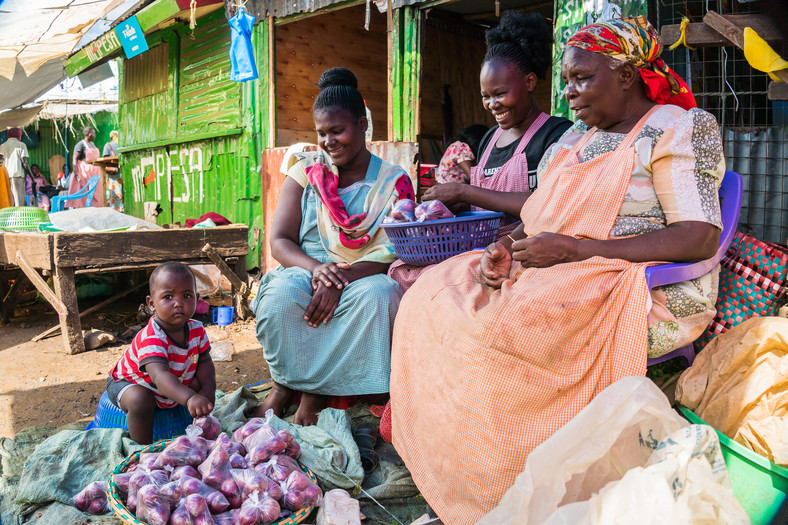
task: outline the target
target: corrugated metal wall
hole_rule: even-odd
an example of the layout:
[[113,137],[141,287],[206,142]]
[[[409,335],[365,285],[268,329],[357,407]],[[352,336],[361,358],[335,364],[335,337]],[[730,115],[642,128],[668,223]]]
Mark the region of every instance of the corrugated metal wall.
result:
[[724,144],[727,169],[738,172],[742,175],[744,188],[739,230],[751,233],[760,239],[785,244],[788,238],[788,181],[785,176],[788,172],[788,127],[771,127],[749,131],[738,131],[734,129],[727,129],[724,133]]
[[[129,102],[121,92],[121,133],[130,139],[122,142],[121,170],[125,191],[126,213],[145,218],[145,206],[160,206],[161,212],[155,219],[158,224],[182,223],[210,211],[217,212],[233,222],[248,224],[249,228],[250,253],[246,260],[249,267],[259,265],[262,240],[262,211],[258,130],[253,116],[257,111],[253,96],[243,96],[249,89],[260,90],[255,81],[251,87],[230,81],[230,28],[221,11],[200,18],[192,35],[187,25],[179,24],[150,36],[152,43],[167,42],[168,50],[167,90]],[[124,69],[124,86],[137,80],[125,77],[130,71]]]

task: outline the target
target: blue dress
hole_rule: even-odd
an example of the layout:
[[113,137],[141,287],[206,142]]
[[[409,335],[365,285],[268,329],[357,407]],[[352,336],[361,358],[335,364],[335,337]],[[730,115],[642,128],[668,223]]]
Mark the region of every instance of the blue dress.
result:
[[[311,272],[299,267],[280,267],[265,274],[251,306],[257,317],[257,338],[262,346],[274,382],[295,390],[325,395],[340,396],[384,393],[389,391],[391,333],[402,293],[398,284],[384,274],[377,274],[354,281],[343,290],[338,307],[329,322],[316,328],[309,327],[303,317],[312,297]],[[299,236],[300,247],[308,255],[324,263],[331,260],[321,241],[317,226],[315,195],[310,185],[306,185],[301,200],[302,220]],[[338,191],[349,215],[363,214],[365,199],[380,170],[381,160],[373,155],[365,179]]]

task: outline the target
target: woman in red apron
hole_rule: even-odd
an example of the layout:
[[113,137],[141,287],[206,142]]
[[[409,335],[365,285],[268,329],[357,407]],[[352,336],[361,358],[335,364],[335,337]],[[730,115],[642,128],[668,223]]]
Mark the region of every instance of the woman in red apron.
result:
[[[480,75],[482,101],[485,108],[492,113],[498,125],[490,130],[482,140],[479,151],[483,152],[477,166],[472,168],[470,184],[451,182],[434,186],[424,194],[423,200],[439,200],[449,207],[459,204],[470,205],[474,210],[483,209],[507,213],[498,232],[499,237],[510,233],[519,223],[519,213],[526,199],[536,186],[535,179],[536,168],[544,153],[572,124],[568,119],[550,116],[540,110],[534,99],[534,92],[539,78],[544,79],[551,62],[552,33],[542,15],[525,15],[515,12],[505,12],[498,27],[487,31],[486,38],[488,48]],[[397,260],[390,268],[389,274],[405,292],[428,267],[414,267]]]
[[[94,128],[88,127],[83,130],[84,139],[75,146],[73,157],[74,172],[69,185],[69,195],[75,194],[82,190],[88,183],[88,180],[93,176],[99,176],[97,187],[94,193],[91,206],[101,206],[101,197],[103,190],[100,175],[101,171],[101,167],[89,164],[100,157],[100,152],[93,142],[96,136]],[[88,207],[86,204],[86,198],[75,199],[67,202],[67,206],[71,208],[81,208]]]

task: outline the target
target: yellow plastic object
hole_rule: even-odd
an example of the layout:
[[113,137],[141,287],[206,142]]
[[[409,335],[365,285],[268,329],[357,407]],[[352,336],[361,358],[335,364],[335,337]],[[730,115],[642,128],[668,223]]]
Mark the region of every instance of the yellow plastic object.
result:
[[767,73],[775,81],[782,82],[780,78],[773,74],[772,72],[788,68],[788,62],[772,49],[767,42],[762,39],[753,29],[747,27],[743,30],[744,38],[744,54],[747,61],[753,68]]
[[0,209],[0,230],[10,231],[25,230],[35,230],[39,224],[49,222],[49,217],[47,211],[41,208],[29,206],[23,207],[12,207]]

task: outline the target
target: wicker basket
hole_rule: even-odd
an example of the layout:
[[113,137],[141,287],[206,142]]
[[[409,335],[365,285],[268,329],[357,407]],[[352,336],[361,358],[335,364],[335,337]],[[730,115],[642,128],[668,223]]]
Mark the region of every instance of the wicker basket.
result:
[[0,230],[12,231],[21,230],[35,230],[40,223],[49,223],[49,217],[47,211],[41,208],[30,206],[24,207],[11,207],[0,210]]
[[[147,525],[147,523],[139,520],[132,512],[128,510],[123,502],[119,489],[115,481],[115,474],[119,474],[124,472],[128,469],[130,465],[138,463],[141,454],[146,453],[162,452],[172,440],[164,440],[147,446],[142,449],[131,454],[127,457],[114,469],[108,484],[107,495],[109,506],[124,525]],[[273,522],[271,525],[295,525],[304,521],[311,513],[314,507],[305,507],[295,512],[289,516]],[[299,462],[302,470],[309,478],[312,481],[317,484],[317,480],[313,473]]]

